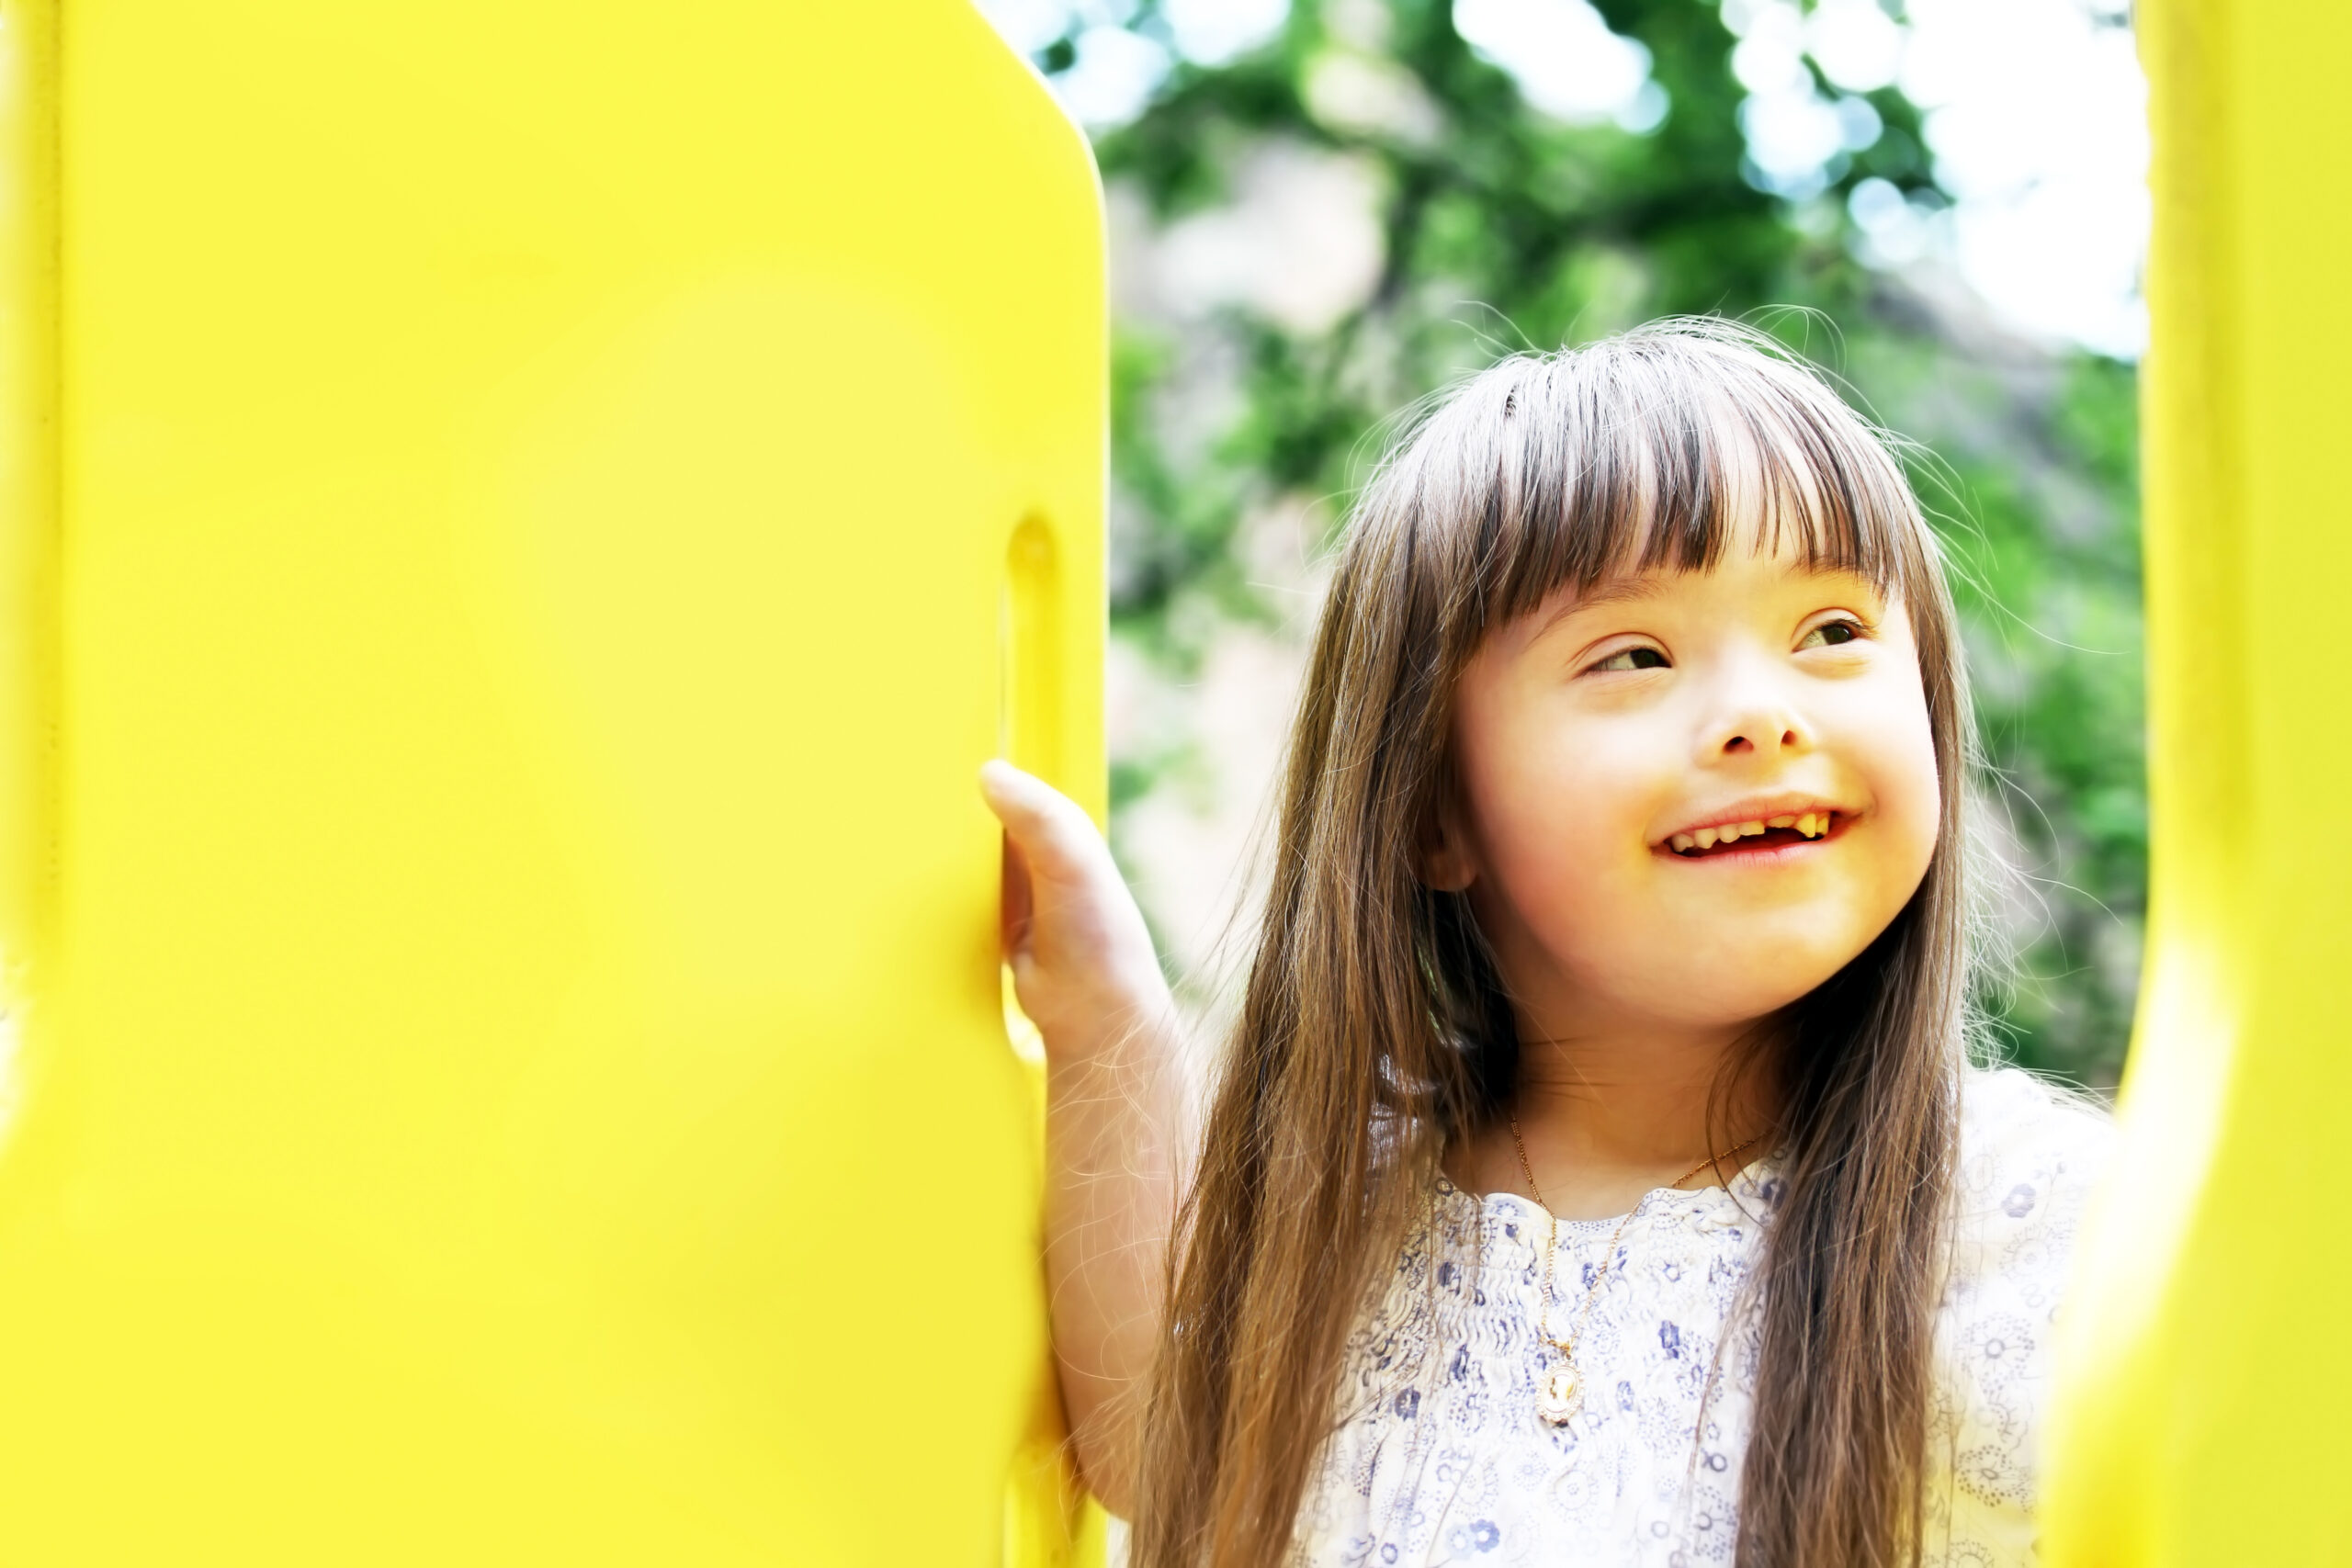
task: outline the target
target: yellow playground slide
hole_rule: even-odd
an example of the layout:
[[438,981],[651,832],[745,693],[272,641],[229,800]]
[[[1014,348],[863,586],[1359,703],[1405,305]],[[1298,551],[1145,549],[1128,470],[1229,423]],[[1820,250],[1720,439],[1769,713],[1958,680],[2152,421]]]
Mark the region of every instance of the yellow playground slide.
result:
[[311,0],[0,0],[6,117],[0,890],[17,1044],[0,1193],[0,1564],[69,1565],[978,1564],[1062,1560],[1074,1514],[1055,1465],[1036,1241],[1036,1091],[1004,1033],[994,942],[1000,840],[974,779],[1001,744],[1098,808],[1105,355],[1098,188],[1083,139],[964,0],[325,4]]
[[2125,1151],[2099,1201],[2061,1326],[2064,1369],[2045,1497],[2045,1559],[2055,1568],[2295,1568],[2352,1563],[2352,1491],[2345,1414],[2352,1408],[2352,1253],[2341,1237],[2352,1094],[2352,839],[2330,826],[2352,797],[2352,660],[2347,660],[2346,558],[2352,524],[2341,467],[2352,406],[2352,327],[2346,311],[2352,118],[2341,76],[2352,51],[2352,10],[2328,0],[2142,0],[2136,17],[2152,90],[2155,230],[2148,278],[2154,343],[2143,372],[2153,848],[2149,938],[2136,1037],[2121,1098]]

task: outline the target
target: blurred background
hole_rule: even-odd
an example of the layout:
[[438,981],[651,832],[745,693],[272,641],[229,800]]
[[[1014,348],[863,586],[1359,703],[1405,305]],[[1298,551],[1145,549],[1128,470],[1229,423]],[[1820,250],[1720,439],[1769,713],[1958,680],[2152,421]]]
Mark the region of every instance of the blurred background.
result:
[[1337,526],[1398,409],[1506,353],[1581,342],[1667,312],[1724,312],[1762,324],[1833,370],[1865,412],[1918,445],[1912,474],[1955,559],[1984,739],[1989,827],[2012,866],[1996,914],[2017,960],[1987,1001],[2017,1061],[2100,1089],[2112,1087],[2126,1046],[2141,938],[2145,847],[2133,364],[2145,334],[2139,283],[2146,222],[2144,95],[2121,0],[978,0],[1092,136],[1108,197],[1114,313],[1111,674],[1114,838],[1188,1005],[1212,1017],[1230,993],[1260,829]]

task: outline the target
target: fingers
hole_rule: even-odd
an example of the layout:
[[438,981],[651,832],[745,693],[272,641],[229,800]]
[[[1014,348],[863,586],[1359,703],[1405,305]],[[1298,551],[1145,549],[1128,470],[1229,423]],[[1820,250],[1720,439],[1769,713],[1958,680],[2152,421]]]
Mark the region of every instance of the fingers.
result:
[[982,793],[990,807],[1009,828],[1018,830],[1026,824],[1040,821],[1053,813],[1057,806],[1071,804],[1049,784],[1002,759],[992,759],[983,763],[978,773]]
[[1102,874],[1108,852],[1091,820],[1080,807],[1043,781],[1001,760],[990,760],[979,771],[983,797],[1005,828],[1012,843],[1030,875],[1049,883],[1082,882]]
[[979,780],[986,801],[1005,827],[1000,934],[1022,1005],[1046,1037],[1048,1054],[1103,1036],[1111,1022],[1171,1005],[1146,922],[1095,824],[1079,806],[1035,776],[1000,760],[984,765]]

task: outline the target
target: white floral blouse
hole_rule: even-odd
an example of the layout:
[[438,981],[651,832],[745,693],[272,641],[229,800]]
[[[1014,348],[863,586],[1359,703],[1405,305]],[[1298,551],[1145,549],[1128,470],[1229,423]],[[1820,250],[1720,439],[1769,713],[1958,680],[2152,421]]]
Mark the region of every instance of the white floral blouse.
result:
[[[1408,1242],[1384,1297],[1350,1339],[1339,1420],[1301,1510],[1295,1562],[1303,1568],[1415,1568],[1441,1564],[1618,1564],[1671,1568],[1731,1562],[1757,1354],[1754,1314],[1725,1326],[1779,1186],[1766,1162],[1723,1188],[1653,1191],[1624,1233],[1577,1350],[1584,1403],[1566,1427],[1548,1426],[1536,1413],[1537,1380],[1557,1355],[1536,1337],[1545,1216],[1532,1201],[1503,1192],[1481,1200],[1442,1183],[1430,1224]],[[1928,1562],[1950,1568],[2008,1568],[2033,1562],[2036,1438],[2049,1372],[2049,1332],[2086,1190],[2103,1165],[2111,1134],[2107,1118],[2015,1070],[1971,1072],[1963,1091],[1953,1260],[1938,1322],[1929,1443]],[[1560,1222],[1555,1293],[1579,1303],[1617,1221]],[[1726,1332],[1713,1393],[1707,1383]]]

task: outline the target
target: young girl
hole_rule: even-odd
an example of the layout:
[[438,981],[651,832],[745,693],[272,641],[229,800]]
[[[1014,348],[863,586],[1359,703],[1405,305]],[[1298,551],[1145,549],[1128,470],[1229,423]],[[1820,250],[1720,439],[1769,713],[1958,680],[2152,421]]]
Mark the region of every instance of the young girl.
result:
[[1937,546],[1889,451],[1821,380],[1750,333],[1682,321],[1489,369],[1447,398],[1383,465],[1348,526],[1295,727],[1267,904],[1241,1013],[1199,1139],[1184,1132],[1170,1005],[1140,919],[1083,815],[1033,778],[992,763],[983,783],[1010,835],[1007,943],[1022,1000],[1048,1045],[1049,1270],[1062,1382],[1087,1479],[1133,1526],[1136,1567],[1733,1562],[1744,1568],[2031,1562],[2035,1452],[2050,1331],[2077,1213],[2108,1141],[2103,1119],[2021,1074],[1970,1066],[1969,702]]

